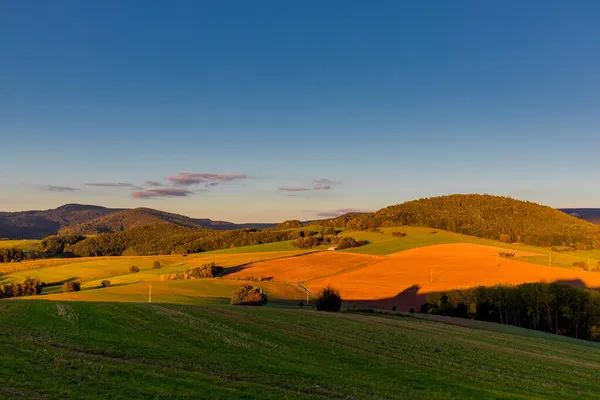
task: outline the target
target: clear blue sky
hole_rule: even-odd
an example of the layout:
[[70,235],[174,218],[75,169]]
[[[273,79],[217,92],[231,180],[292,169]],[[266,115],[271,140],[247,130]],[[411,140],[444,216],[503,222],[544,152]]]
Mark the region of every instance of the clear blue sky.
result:
[[43,209],[74,202],[122,207],[146,206],[193,216],[243,221],[275,221],[287,218],[307,219],[345,209],[372,210],[415,198],[452,193],[496,193],[551,205],[600,207],[600,1],[528,1],[375,1],[57,1],[4,0],[0,2],[0,210]]

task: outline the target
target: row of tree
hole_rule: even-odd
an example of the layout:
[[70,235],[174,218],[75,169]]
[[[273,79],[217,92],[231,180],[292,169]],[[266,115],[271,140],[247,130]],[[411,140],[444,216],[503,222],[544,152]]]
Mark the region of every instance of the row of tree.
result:
[[600,341],[600,291],[574,288],[563,284],[526,283],[517,286],[507,285],[499,285],[491,287],[482,286],[473,288],[452,290],[444,294],[432,293],[427,295],[427,302],[421,308],[421,312],[494,322],[591,340]]
[[41,244],[42,251],[59,256],[91,257],[97,256],[180,254],[195,253],[229,248],[291,240],[310,235],[309,231],[270,229],[258,230],[251,228],[230,231],[202,230],[187,228],[171,224],[155,224],[146,226],[134,227],[121,232],[102,234],[86,238],[78,235],[56,235],[45,238]]
[[292,242],[292,245],[299,248],[306,249],[318,247],[324,245],[335,245],[338,250],[362,246],[368,244],[368,241],[361,240],[357,240],[351,237],[339,237],[332,235],[324,235],[318,234],[316,235],[301,237]]
[[16,248],[2,248],[4,249],[0,249],[0,262],[5,263],[22,261],[25,257],[25,256],[24,252],[20,249]]
[[23,283],[13,283],[5,284],[0,286],[0,298],[6,298],[37,295],[41,294],[44,283],[45,282],[41,282],[39,278],[31,278],[27,277]]

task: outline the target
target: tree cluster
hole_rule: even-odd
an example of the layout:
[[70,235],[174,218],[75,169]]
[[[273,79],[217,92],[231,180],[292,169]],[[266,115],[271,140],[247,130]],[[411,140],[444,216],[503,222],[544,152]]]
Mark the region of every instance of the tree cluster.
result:
[[554,283],[549,284],[539,283],[528,283],[515,286],[509,285],[499,285],[491,287],[482,286],[473,288],[453,290],[444,294],[432,293],[427,296],[427,302],[421,308],[421,312],[487,321],[516,326],[579,338],[600,341],[600,292],[594,290],[574,288],[570,286]]
[[41,294],[44,283],[45,282],[41,282],[39,278],[31,278],[27,277],[22,283],[13,283],[5,284],[0,286],[0,298],[5,298],[37,295]]
[[186,271],[182,273],[176,274],[162,274],[160,278],[164,281],[167,280],[184,280],[205,279],[217,277],[219,275],[224,271],[224,268],[220,266],[215,266],[217,265],[213,262],[200,267],[190,268]]
[[232,305],[248,305],[261,306],[267,303],[268,299],[267,295],[262,288],[253,286],[249,284],[243,284],[233,292],[230,301]]
[[301,221],[297,220],[288,220],[278,224],[275,229],[284,229],[299,228],[303,227],[303,225]]
[[70,234],[66,235],[60,234],[62,235],[55,235],[49,236],[45,238],[40,242],[39,247],[41,251],[48,254],[53,255],[69,256],[73,254],[72,246],[81,241],[85,239],[85,236],[77,235],[72,235]]
[[381,227],[407,226],[422,226],[507,242],[518,242],[540,246],[567,246],[578,249],[596,248],[600,246],[600,227],[552,208],[529,202],[521,201],[506,197],[487,195],[469,194],[471,195],[452,195],[421,199],[385,208],[375,213],[343,216],[323,222],[332,226],[358,230],[366,230]]
[[5,249],[0,249],[0,262],[6,263],[13,262],[17,262],[22,261],[25,257],[24,253],[21,249],[15,248],[3,248]]
[[351,237],[339,237],[331,235],[314,235],[306,237],[301,237],[292,242],[293,246],[303,249],[308,249],[318,247],[324,245],[335,245],[339,250],[356,247],[362,246],[369,243],[367,241],[357,240]]

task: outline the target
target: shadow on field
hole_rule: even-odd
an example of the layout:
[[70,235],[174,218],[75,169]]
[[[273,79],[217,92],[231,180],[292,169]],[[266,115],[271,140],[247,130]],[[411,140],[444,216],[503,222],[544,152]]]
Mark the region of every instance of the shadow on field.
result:
[[[345,299],[343,302],[359,306],[372,308],[391,309],[395,306],[398,311],[408,311],[412,308],[415,310],[419,310],[421,306],[426,302],[426,297],[429,293],[442,295],[447,292],[421,292],[421,285],[415,284],[392,297],[369,300],[359,300]],[[558,280],[551,282],[543,282],[548,284],[552,283],[569,286],[574,288],[594,290],[600,290],[600,287],[589,287],[581,279],[573,279],[571,280]]]
[[47,287],[61,286],[68,282],[73,282],[78,280],[78,277],[71,277],[60,281],[50,282],[45,284],[44,286]]

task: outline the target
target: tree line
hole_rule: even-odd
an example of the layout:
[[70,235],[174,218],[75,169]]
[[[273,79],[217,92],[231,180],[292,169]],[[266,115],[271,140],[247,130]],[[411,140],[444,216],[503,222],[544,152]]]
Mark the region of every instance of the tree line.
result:
[[510,285],[498,285],[491,287],[480,286],[473,288],[451,290],[444,294],[438,293],[431,293],[426,296],[427,302],[421,306],[421,312],[493,322],[590,340],[600,341],[600,292],[588,289],[582,289],[556,283],[525,283],[516,286]]
[[44,283],[45,282],[41,282],[39,278],[31,278],[27,277],[23,283],[12,283],[0,285],[0,298],[6,298],[37,295],[41,294]]
[[225,231],[192,229],[170,224],[159,223],[151,225],[130,228],[121,232],[109,233],[88,237],[77,235],[56,235],[45,238],[40,245],[42,250],[56,256],[77,257],[136,255],[159,255],[195,253],[237,247],[292,240],[311,233],[306,231],[270,229],[257,230],[253,228]]
[[16,248],[2,248],[4,249],[0,249],[0,262],[5,263],[22,261],[25,257],[25,253],[20,249]]
[[324,225],[359,230],[365,230],[383,227],[410,226],[422,226],[507,242],[517,242],[540,246],[565,246],[578,249],[600,248],[600,227],[546,206],[499,196],[471,194],[472,195],[453,195],[420,199],[388,207],[373,213],[354,215],[346,215],[330,220],[313,222],[313,224]]

